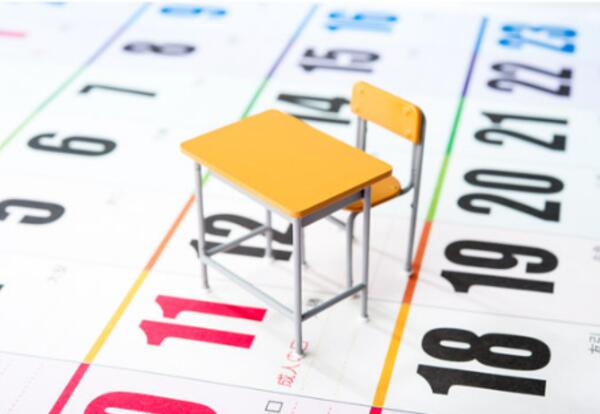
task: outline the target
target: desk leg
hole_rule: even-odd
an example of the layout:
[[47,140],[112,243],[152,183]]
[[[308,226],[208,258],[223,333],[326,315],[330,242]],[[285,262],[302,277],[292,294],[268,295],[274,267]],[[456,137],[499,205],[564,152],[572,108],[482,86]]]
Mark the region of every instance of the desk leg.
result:
[[306,256],[306,252],[305,235],[304,228],[301,229],[302,235],[302,244],[301,248],[302,252],[302,264],[306,266],[307,265]]
[[352,212],[349,216],[346,225],[346,262],[347,284],[347,288],[351,288],[354,284],[353,277],[353,256],[354,224],[357,213]]
[[369,261],[370,235],[370,221],[371,199],[371,188],[370,186],[364,189],[364,200],[363,223],[363,230],[362,263],[363,282],[365,286],[363,291],[362,302],[362,315],[364,318],[368,318],[368,312],[367,308],[368,302],[368,283]]
[[302,261],[303,257],[302,250],[303,243],[302,240],[303,231],[301,221],[300,219],[294,219],[293,224],[293,255],[294,277],[294,320],[296,335],[296,353],[303,356],[302,337]]
[[198,227],[199,231],[198,238],[198,252],[200,260],[201,273],[203,288],[208,289],[209,288],[207,270],[207,265],[202,262],[202,258],[205,254],[205,242],[204,219],[202,186],[202,169],[200,164],[196,164],[196,173],[195,177],[196,191],[196,200],[198,208]]

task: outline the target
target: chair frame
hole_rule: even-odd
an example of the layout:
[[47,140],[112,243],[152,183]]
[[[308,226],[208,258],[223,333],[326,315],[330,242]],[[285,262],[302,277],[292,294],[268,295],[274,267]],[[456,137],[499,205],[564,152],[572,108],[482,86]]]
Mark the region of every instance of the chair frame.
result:
[[[400,193],[394,198],[399,197],[409,192],[414,189],[413,199],[411,204],[412,210],[409,231],[405,270],[410,276],[413,271],[413,255],[420,190],[421,175],[424,151],[423,147],[425,136],[425,130],[426,120],[424,114],[421,113],[422,121],[419,133],[420,139],[418,144],[413,144],[410,181],[406,187],[402,188]],[[356,218],[362,211],[360,212],[351,212],[346,223],[340,222],[347,229],[346,242],[346,257],[347,283],[348,287],[353,286],[353,256],[354,224]],[[367,120],[357,115],[356,147],[364,151],[366,150]],[[338,220],[332,217],[336,222]]]

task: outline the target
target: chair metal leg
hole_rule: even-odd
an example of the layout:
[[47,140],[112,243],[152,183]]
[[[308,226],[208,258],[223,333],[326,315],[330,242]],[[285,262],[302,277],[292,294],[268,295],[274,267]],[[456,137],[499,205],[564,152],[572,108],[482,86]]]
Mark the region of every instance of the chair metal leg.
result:
[[406,255],[406,260],[405,269],[410,275],[412,272],[413,253],[415,233],[416,231],[417,209],[417,193],[418,189],[415,187],[415,193],[412,205],[411,218],[409,230],[408,243]]
[[302,279],[302,266],[303,234],[301,220],[296,218],[293,223],[293,256],[294,278],[294,318],[296,342],[296,352],[299,356],[303,355],[302,338]]
[[362,315],[365,319],[368,318],[368,284],[369,262],[370,232],[370,221],[371,199],[371,188],[370,186],[364,189],[363,229],[362,262],[363,270],[362,268],[364,286],[362,300]]
[[[413,251],[415,235],[420,191],[421,171],[423,152],[423,143],[415,146],[413,150],[413,173],[412,171],[414,186],[414,192],[411,206],[412,208],[408,242],[405,268],[409,275],[412,273]],[[424,124],[421,133],[423,136],[424,132]]]
[[205,242],[204,219],[203,203],[202,182],[202,169],[200,164],[196,164],[195,173],[196,202],[198,207],[198,228],[199,232],[198,239],[198,251],[200,263],[202,284],[205,289],[209,289],[207,266],[202,260],[205,255]]
[[349,215],[347,224],[346,225],[346,262],[347,284],[348,289],[353,286],[353,238],[354,240],[353,231],[355,219],[358,214],[353,212]]

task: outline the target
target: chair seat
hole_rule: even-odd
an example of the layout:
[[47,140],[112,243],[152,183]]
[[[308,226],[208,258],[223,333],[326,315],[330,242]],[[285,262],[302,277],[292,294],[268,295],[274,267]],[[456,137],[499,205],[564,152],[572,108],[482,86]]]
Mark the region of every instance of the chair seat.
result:
[[[371,206],[374,207],[399,195],[401,191],[401,186],[399,181],[394,176],[389,176],[373,184],[371,188]],[[345,210],[356,213],[363,211],[363,199],[354,202],[346,206]]]

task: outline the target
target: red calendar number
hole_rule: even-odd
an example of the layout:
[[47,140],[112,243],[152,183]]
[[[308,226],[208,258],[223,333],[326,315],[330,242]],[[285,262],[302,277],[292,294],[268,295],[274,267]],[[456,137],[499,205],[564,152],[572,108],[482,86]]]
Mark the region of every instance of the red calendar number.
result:
[[[249,349],[251,347],[255,337],[254,335],[172,323],[144,320],[139,325],[146,335],[148,344],[160,346],[165,339],[169,337],[198,341]],[[208,301],[189,299],[160,295],[155,299],[162,309],[164,318],[175,319],[182,312],[193,312],[262,322],[266,313],[266,309],[220,303]]]
[[111,392],[102,395],[93,400],[86,408],[85,414],[109,414],[108,409],[116,409],[135,410],[136,412],[150,414],[179,414],[183,413],[190,414],[218,414],[215,410],[205,405],[197,403],[169,398],[145,394],[129,392]]

